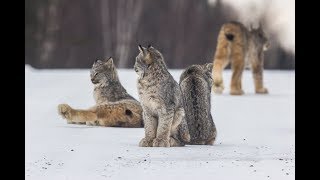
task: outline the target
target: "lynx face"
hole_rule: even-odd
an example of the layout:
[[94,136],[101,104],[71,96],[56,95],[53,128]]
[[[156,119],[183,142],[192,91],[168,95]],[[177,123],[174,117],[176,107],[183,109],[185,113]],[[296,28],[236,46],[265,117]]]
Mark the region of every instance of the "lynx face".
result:
[[[143,78],[149,66],[150,65],[146,63],[145,59],[144,55],[145,56],[143,52],[148,50],[145,49],[147,48],[141,47],[142,51],[141,49],[140,52],[136,58],[136,61],[134,65],[134,69],[136,73],[137,73],[140,78]],[[140,47],[139,48],[140,50]]]
[[259,28],[255,29],[253,29],[250,31],[251,33],[256,46],[257,46],[259,50],[260,48],[264,51],[267,51],[269,49],[270,45],[269,39],[266,34],[263,30],[261,26]]
[[93,84],[97,84],[103,82],[109,82],[116,79],[117,77],[117,72],[113,63],[113,59],[110,57],[109,59],[101,61],[102,60],[96,60],[93,65],[91,70],[90,73],[91,80]]
[[141,79],[142,78],[143,78],[148,71],[149,67],[151,66],[155,66],[158,64],[162,64],[165,66],[164,62],[162,60],[163,58],[160,52],[151,46],[147,47],[149,48],[142,47],[140,44],[139,46],[139,50],[140,52],[136,58],[136,61],[134,65],[134,69]]

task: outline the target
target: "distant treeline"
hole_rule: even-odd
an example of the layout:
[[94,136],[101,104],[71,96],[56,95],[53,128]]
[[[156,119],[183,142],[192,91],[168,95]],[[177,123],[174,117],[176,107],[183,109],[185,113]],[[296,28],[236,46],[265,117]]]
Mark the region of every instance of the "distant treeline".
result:
[[[206,0],[96,0],[92,1],[84,0],[37,0],[29,1],[25,0],[25,63],[37,68],[90,68],[94,60],[113,57],[118,68],[132,68],[138,51],[137,44],[146,45],[151,44],[162,52],[169,68],[184,68],[191,64],[211,62],[215,51],[217,35],[222,24],[236,18],[231,8],[225,6],[218,1],[215,6],[210,6]],[[265,69],[294,69],[295,65],[294,56],[287,53],[271,38],[272,47],[265,55]]]

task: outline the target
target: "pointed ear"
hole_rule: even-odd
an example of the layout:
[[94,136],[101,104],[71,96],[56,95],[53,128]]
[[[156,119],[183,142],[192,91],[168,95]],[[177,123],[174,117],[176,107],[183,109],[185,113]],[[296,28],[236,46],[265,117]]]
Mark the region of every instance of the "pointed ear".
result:
[[107,60],[108,63],[112,63],[113,65],[113,58],[111,57],[110,56]]
[[103,61],[107,64],[113,64],[113,59],[114,58],[110,57],[105,60]]
[[205,65],[204,63],[204,67],[208,72],[212,72],[213,67],[213,63],[206,63]]
[[145,53],[144,50],[144,48],[140,45],[138,45],[138,48],[140,52]]

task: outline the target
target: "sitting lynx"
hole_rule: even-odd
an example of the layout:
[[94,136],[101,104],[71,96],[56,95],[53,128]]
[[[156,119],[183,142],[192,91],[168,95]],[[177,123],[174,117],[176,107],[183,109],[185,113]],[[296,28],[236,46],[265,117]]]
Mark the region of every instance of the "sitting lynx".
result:
[[134,68],[138,75],[137,87],[138,89],[140,101],[143,109],[143,116],[145,131],[145,137],[140,141],[139,146],[146,147],[161,147],[184,146],[186,142],[189,142],[190,138],[187,125],[185,118],[185,112],[184,110],[182,93],[178,84],[168,71],[162,55],[159,51],[152,47],[145,48],[139,45],[140,52],[136,58]]
[[212,68],[212,63],[201,65],[194,65],[190,66],[184,70],[180,77],[180,83],[181,90],[183,94],[185,105],[185,109],[186,119],[191,139],[189,144],[196,145],[213,145],[216,138],[217,132],[216,128],[211,115],[211,94],[212,80],[211,76]]
[[88,125],[96,125],[114,127],[143,127],[142,112],[142,108],[139,102],[127,93],[125,89],[121,84],[118,77],[116,68],[111,57],[108,60],[102,61],[99,60],[94,63],[90,74],[92,83],[94,84],[94,97],[96,102],[95,106],[86,110],[73,109],[69,105],[65,104],[60,104],[58,107],[58,111],[61,116],[66,119],[68,123],[85,123]]
[[258,93],[265,94],[269,92],[263,85],[263,76],[264,52],[268,49],[270,45],[269,41],[260,24],[259,28],[255,29],[248,30],[244,25],[238,22],[230,22],[223,25],[219,33],[217,45],[213,63],[213,70],[212,74],[213,78],[213,85],[212,90],[216,93],[221,94],[224,88],[222,77],[222,72],[225,67],[231,62],[231,67],[233,72],[231,82],[231,88],[230,95],[241,95],[245,92],[242,90],[241,81],[243,71],[246,65],[251,64],[251,68],[252,68],[255,87],[255,92]]

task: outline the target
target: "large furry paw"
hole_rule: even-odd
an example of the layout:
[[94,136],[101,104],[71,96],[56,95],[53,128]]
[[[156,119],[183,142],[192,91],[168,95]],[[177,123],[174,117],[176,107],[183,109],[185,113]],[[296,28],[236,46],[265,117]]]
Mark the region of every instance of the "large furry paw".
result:
[[153,147],[170,147],[170,143],[169,140],[160,138],[155,138],[153,141]]
[[224,89],[224,88],[223,84],[218,85],[214,84],[212,87],[212,91],[217,94],[222,94],[222,93]]
[[142,147],[152,147],[152,144],[153,140],[149,140],[145,138],[144,138],[140,141],[139,146]]
[[97,122],[95,121],[88,121],[84,123],[89,126],[93,126],[97,125]]
[[169,141],[170,143],[170,147],[178,147],[186,145],[182,142],[181,142],[178,140],[172,137],[171,136]]
[[231,90],[230,93],[232,95],[243,95],[244,93],[244,91],[240,89],[241,90]]
[[72,109],[69,105],[65,104],[59,104],[58,107],[58,113],[65,119],[67,119],[67,121],[69,124],[72,123],[71,118],[72,118],[72,114],[71,113]]
[[266,88],[262,88],[260,89],[256,89],[256,93],[259,94],[268,94],[268,89]]

